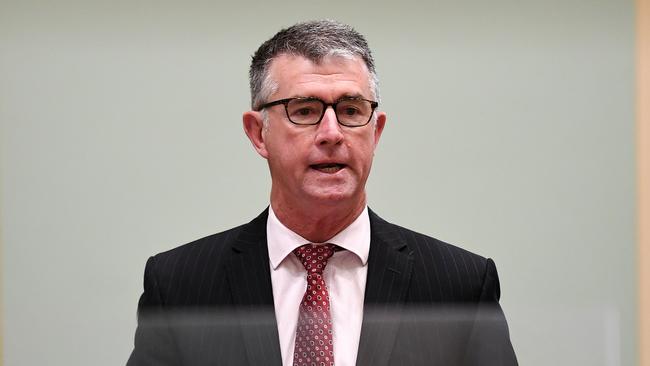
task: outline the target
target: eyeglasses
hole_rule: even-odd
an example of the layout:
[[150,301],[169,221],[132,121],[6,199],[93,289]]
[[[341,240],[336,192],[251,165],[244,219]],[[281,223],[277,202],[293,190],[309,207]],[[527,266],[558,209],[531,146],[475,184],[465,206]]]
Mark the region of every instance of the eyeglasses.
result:
[[277,105],[283,104],[289,121],[297,125],[316,125],[321,121],[328,106],[332,106],[339,124],[349,127],[360,127],[369,123],[372,117],[373,112],[378,107],[378,102],[356,97],[345,97],[340,99],[333,103],[327,103],[320,99],[312,97],[297,97],[278,100],[264,104],[258,107],[257,111]]

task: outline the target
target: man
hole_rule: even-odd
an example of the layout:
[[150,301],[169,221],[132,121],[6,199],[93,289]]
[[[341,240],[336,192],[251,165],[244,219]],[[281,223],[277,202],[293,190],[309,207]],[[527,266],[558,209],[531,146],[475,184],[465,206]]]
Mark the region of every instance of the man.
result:
[[283,30],[261,45],[253,57],[250,73],[252,110],[243,114],[243,127],[256,152],[267,160],[272,178],[270,207],[248,224],[202,239],[150,258],[145,269],[145,289],[139,304],[139,324],[129,365],[206,365],[210,364],[291,365],[517,365],[499,303],[499,284],[493,261],[381,220],[366,205],[365,187],[375,151],[386,122],[386,114],[378,109],[379,92],[373,58],[364,37],[349,26],[331,21],[302,22]]

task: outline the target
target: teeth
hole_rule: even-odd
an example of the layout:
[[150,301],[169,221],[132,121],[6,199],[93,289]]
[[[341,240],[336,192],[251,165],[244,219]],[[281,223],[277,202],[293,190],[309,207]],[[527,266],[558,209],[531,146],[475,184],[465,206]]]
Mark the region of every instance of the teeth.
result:
[[343,168],[343,165],[337,164],[317,164],[319,165],[314,165],[313,168],[322,172],[329,173],[335,173]]
[[338,171],[339,169],[340,171],[340,167],[336,166],[331,166],[329,167],[325,167],[318,169],[321,171],[328,173],[333,173]]

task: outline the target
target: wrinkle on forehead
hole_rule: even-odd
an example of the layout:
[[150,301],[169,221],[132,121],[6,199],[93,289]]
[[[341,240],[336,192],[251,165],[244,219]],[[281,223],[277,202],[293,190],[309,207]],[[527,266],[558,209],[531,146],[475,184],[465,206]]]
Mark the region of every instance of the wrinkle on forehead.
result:
[[351,78],[347,75],[343,73],[338,73],[317,73],[303,74],[296,82],[297,85],[304,84],[314,83],[316,82],[329,84],[339,82],[351,82],[356,83],[358,80]]

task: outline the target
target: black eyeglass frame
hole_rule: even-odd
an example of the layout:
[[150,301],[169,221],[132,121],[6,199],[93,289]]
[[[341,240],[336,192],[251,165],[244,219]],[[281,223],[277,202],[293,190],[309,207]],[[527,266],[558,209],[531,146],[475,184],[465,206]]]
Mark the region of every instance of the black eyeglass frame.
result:
[[[311,97],[294,97],[292,98],[286,98],[266,103],[259,106],[256,110],[257,111],[280,104],[284,105],[285,112],[288,120],[295,125],[304,126],[316,125],[321,122],[328,107],[331,106],[334,110],[337,121],[339,124],[347,127],[362,127],[367,125],[370,121],[375,111],[379,104],[378,102],[358,97],[345,97],[339,99],[333,103],[327,103],[319,98]],[[371,107],[371,112],[368,119],[364,124],[356,125],[343,124],[339,119],[338,113],[336,111],[336,107],[340,102],[349,101],[351,100],[357,100],[369,102]],[[303,123],[297,123],[291,120],[288,109],[288,105],[292,100],[313,101],[317,101],[323,104],[322,113],[316,122],[307,124]]]

